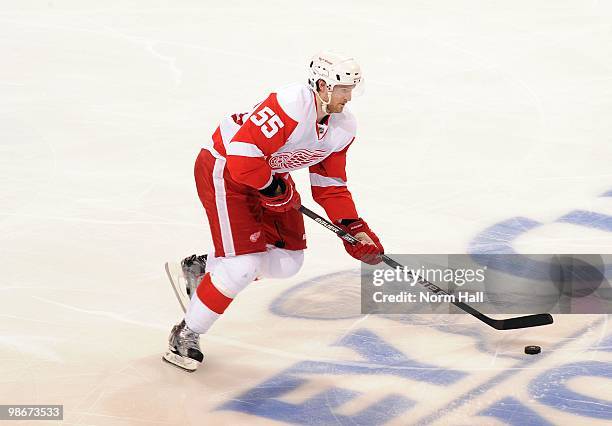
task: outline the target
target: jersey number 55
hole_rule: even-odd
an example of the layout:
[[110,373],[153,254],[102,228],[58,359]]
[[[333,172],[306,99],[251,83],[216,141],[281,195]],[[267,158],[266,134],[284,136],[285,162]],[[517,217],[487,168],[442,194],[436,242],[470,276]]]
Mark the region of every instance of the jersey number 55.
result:
[[284,124],[275,112],[268,107],[263,107],[258,113],[251,116],[250,119],[255,125],[259,127],[266,138],[270,138],[276,134],[280,128],[284,128]]

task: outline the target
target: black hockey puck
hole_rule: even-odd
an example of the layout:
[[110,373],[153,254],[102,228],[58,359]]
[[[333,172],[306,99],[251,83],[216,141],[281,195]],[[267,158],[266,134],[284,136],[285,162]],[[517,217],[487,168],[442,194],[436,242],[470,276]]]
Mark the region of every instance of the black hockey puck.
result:
[[531,354],[531,355],[535,354],[539,354],[541,352],[541,348],[540,346],[532,345],[527,345],[529,346],[525,346],[524,350],[526,354]]

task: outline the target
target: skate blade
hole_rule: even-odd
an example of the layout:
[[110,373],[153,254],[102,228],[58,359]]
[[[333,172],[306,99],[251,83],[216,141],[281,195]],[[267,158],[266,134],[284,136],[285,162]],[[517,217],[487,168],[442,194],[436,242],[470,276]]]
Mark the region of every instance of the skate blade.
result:
[[169,350],[162,356],[162,360],[168,363],[185,371],[190,372],[195,372],[199,366],[198,362],[194,360],[189,358],[183,357]]
[[186,313],[190,298],[186,293],[186,280],[183,274],[181,265],[175,263],[165,262],[165,270],[172,287],[174,293],[184,313],[185,311]]

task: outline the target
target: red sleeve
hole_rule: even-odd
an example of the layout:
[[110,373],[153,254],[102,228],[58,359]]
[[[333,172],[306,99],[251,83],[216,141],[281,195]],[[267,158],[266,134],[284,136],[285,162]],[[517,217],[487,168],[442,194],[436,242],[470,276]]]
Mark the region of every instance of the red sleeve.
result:
[[258,106],[234,136],[230,142],[226,151],[227,167],[233,179],[239,182],[258,189],[262,189],[270,183],[272,171],[266,161],[265,157],[275,152],[284,145],[298,123],[285,113],[277,99],[276,93],[271,93],[267,99]]
[[346,185],[346,154],[350,144],[341,151],[334,153],[321,162],[309,168],[312,193],[314,200],[324,208],[331,221],[335,222],[341,219],[354,219],[359,218],[351,194]]

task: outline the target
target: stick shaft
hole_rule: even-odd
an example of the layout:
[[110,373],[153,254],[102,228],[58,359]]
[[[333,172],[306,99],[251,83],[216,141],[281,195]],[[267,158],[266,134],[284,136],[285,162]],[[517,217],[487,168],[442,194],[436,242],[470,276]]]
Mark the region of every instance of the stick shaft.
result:
[[[494,319],[480,312],[471,306],[465,303],[457,301],[450,302],[459,308],[475,317],[481,321],[496,329],[511,329],[532,327],[550,324],[554,321],[552,317],[549,313],[530,315],[500,320]],[[339,237],[351,244],[359,243],[357,239],[340,228],[306,207],[300,206],[299,211],[333,232]],[[417,276],[417,283],[434,293],[438,294],[440,293],[448,295],[449,293],[436,285],[424,279],[420,276]],[[405,267],[386,255],[382,254],[382,261],[392,268],[398,268],[402,269]],[[411,271],[406,272],[412,275]]]

